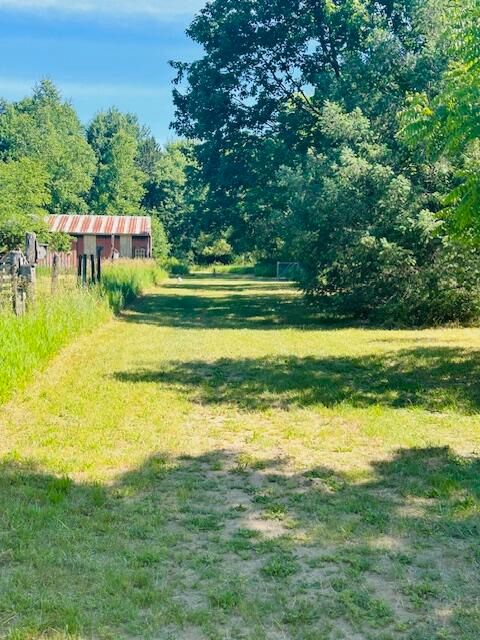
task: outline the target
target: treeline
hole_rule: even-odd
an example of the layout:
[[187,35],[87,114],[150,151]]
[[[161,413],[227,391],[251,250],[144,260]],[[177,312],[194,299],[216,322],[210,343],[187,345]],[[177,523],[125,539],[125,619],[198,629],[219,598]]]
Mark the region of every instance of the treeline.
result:
[[61,238],[49,239],[45,219],[48,214],[152,215],[154,219],[154,246],[158,257],[165,257],[169,251],[169,243],[165,231],[167,224],[174,240],[178,224],[174,214],[179,204],[177,190],[185,181],[185,172],[193,146],[186,143],[174,143],[162,149],[148,129],[142,126],[134,115],[121,113],[115,108],[97,114],[86,129],[81,123],[73,107],[63,99],[54,85],[45,79],[34,90],[32,96],[15,103],[0,101],[0,251],[22,244],[25,231],[34,230],[51,241],[61,242]]
[[188,35],[205,49],[203,56],[192,63],[174,62],[177,74],[175,93],[177,133],[201,142],[195,149],[203,191],[199,215],[204,233],[228,243],[236,253],[252,253],[258,260],[300,260],[304,273],[301,286],[313,302],[335,312],[389,322],[410,324],[470,321],[479,317],[480,267],[476,244],[479,236],[480,88],[479,0],[360,0],[341,2],[326,0],[212,0],[191,24]]
[[45,219],[48,214],[151,215],[154,223],[154,249],[157,259],[170,255],[184,262],[201,262],[228,261],[233,259],[233,249],[220,232],[210,235],[202,213],[202,204],[205,198],[205,187],[196,156],[196,144],[185,140],[170,143],[162,147],[135,115],[122,113],[114,108],[97,114],[85,129],[72,105],[64,100],[52,82],[44,79],[33,91],[33,95],[13,104],[0,100],[0,251],[23,244],[25,231],[35,231],[58,250],[70,245],[69,239],[48,234]]

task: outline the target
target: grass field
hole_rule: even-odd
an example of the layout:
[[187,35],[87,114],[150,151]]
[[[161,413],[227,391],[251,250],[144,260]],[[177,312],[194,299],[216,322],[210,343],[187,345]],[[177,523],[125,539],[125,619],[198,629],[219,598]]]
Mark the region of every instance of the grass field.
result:
[[261,281],[196,276],[155,288],[132,309],[69,346],[32,385],[0,410],[0,637],[12,640],[53,639],[260,640],[478,640],[480,636],[480,417],[480,330],[474,329],[391,331],[323,324],[286,285]]
[[10,397],[13,391],[24,386],[67,344],[78,336],[91,330],[107,320],[114,312],[118,314],[123,308],[131,304],[144,291],[165,280],[167,275],[153,260],[131,261],[117,261],[113,264],[105,264],[101,288],[95,287],[82,288],[78,286],[76,274],[72,271],[63,271],[53,289],[48,269],[40,268],[35,289],[35,298],[27,313],[19,318],[14,315],[9,305],[1,305],[0,310],[0,404]]

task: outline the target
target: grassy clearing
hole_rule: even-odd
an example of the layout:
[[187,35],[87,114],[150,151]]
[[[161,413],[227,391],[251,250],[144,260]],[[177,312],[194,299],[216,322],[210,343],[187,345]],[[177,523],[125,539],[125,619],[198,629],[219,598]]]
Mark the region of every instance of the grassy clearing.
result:
[[158,287],[122,316],[68,347],[29,391],[1,411],[0,536],[0,635],[10,640],[107,638],[299,640],[476,640],[480,637],[479,538],[480,529],[479,386],[480,331],[473,329],[394,331],[326,326],[283,284],[225,278],[196,278]]

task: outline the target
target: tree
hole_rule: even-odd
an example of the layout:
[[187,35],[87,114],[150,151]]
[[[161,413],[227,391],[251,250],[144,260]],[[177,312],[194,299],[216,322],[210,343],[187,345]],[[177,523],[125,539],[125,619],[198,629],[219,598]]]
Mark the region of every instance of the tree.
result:
[[454,233],[462,237],[480,237],[480,32],[480,3],[476,0],[464,0],[448,5],[447,13],[449,24],[445,33],[452,59],[443,77],[439,93],[432,96],[425,92],[412,95],[410,108],[402,113],[403,128],[402,135],[412,146],[424,145],[430,159],[447,158],[457,167],[457,184],[445,201],[447,215]]
[[15,161],[24,158],[32,158],[40,163],[47,175],[47,187],[50,195],[47,207],[50,213],[83,213],[87,210],[85,197],[91,187],[95,164],[95,157],[85,138],[84,131],[76,113],[70,104],[63,102],[58,91],[50,81],[44,80],[35,89],[32,97],[16,103],[3,103],[0,108],[0,161]]
[[345,0],[212,0],[188,29],[191,37],[205,49],[202,57],[192,63],[174,63],[177,73],[175,96],[177,132],[200,141],[196,149],[202,178],[206,185],[201,228],[207,237],[218,238],[228,230],[228,239],[236,251],[254,251],[260,258],[301,260],[303,268],[302,288],[314,303],[358,317],[410,324],[472,318],[479,312],[479,259],[469,249],[455,247],[437,217],[443,197],[451,187],[452,168],[445,164],[432,165],[406,148],[397,132],[407,93],[437,93],[450,55],[442,40],[445,0],[377,0]]
[[106,112],[98,114],[89,126],[87,133],[88,140],[97,157],[98,167],[89,199],[91,210],[100,215],[133,215],[139,213],[145,192],[144,184],[147,176],[137,167],[137,160],[139,152],[138,125],[135,119],[129,115],[121,114],[117,109],[112,109]]
[[308,296],[323,307],[335,312],[397,324],[427,324],[475,318],[479,311],[479,295],[480,261],[475,252],[453,246],[433,212],[425,208],[425,198],[406,175],[399,172],[392,163],[391,153],[374,132],[368,119],[359,109],[348,114],[336,103],[327,103],[318,121],[325,138],[322,152],[310,153],[298,167],[283,169],[282,178],[288,194],[289,240],[293,255],[302,263],[304,275],[301,284]]
[[196,158],[196,145],[188,141],[178,141],[167,144],[160,152],[157,158],[149,181],[146,195],[144,199],[144,206],[153,213],[163,225],[170,245],[174,254],[180,257],[184,257],[191,251],[205,221],[203,215],[204,183],[199,179],[198,164]]
[[[207,141],[218,148],[230,148],[240,132],[265,134],[276,130],[278,118],[287,103],[302,111],[314,122],[321,111],[321,105],[316,97],[339,87],[345,97],[369,94],[366,103],[375,105],[378,112],[384,112],[387,98],[393,101],[408,85],[428,81],[431,75],[423,61],[425,56],[432,62],[432,52],[424,47],[426,26],[416,0],[391,1],[349,0],[342,2],[324,0],[214,0],[201,11],[188,30],[190,37],[204,48],[205,55],[192,63],[175,62],[177,88],[174,93],[177,110],[176,129],[185,136]],[[360,73],[366,82],[363,86],[351,85],[346,78]]]
[[219,237],[220,236],[211,235],[201,232],[199,237],[195,245],[195,251],[198,262],[206,264],[222,263],[226,264],[231,262],[233,257],[233,250],[231,245],[225,236]]
[[155,214],[152,218],[152,231],[153,253],[154,258],[159,261],[163,261],[169,256],[170,250],[170,246],[163,224]]
[[19,160],[7,162],[0,162],[0,252],[18,247],[23,246],[26,232],[46,233],[45,218],[47,214],[47,207],[50,201],[50,195],[48,189],[48,174],[39,161],[28,158],[23,158]]
[[437,37],[433,24],[434,0],[429,4],[429,12],[416,0],[345,1],[315,0],[214,0],[205,7],[191,25],[189,35],[204,48],[204,56],[191,63],[174,63],[177,74],[174,96],[176,107],[175,127],[180,134],[200,140],[197,150],[203,180],[208,186],[204,208],[209,222],[218,232],[233,228],[231,240],[238,251],[253,250],[268,252],[278,258],[286,248],[282,238],[285,213],[285,195],[276,178],[279,168],[297,163],[299,157],[321,146],[323,133],[319,124],[325,101],[339,103],[348,113],[359,107],[393,152],[399,156],[396,113],[403,107],[405,92],[422,89],[435,81],[446,60],[433,45]]

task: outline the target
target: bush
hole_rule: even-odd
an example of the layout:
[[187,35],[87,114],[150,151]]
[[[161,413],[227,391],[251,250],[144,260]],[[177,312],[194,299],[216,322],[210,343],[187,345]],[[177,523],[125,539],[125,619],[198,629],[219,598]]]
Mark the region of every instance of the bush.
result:
[[257,277],[273,278],[276,277],[276,264],[272,263],[256,263],[254,270],[254,275]]
[[152,216],[152,229],[153,251],[153,257],[160,262],[169,258],[170,247],[164,226],[157,216]]
[[0,378],[0,402],[4,401],[14,389],[20,386],[30,378],[33,372],[47,363],[63,346],[80,333],[93,328],[108,318],[110,313],[107,303],[96,290],[76,290],[64,291],[55,297],[41,300],[25,316],[18,318],[11,313],[4,311],[0,313],[0,360],[2,364],[2,374]]
[[207,234],[202,232],[197,240],[195,247],[196,258],[199,263],[209,265],[216,263],[227,264],[231,263],[234,257],[233,248],[225,237],[216,237],[211,234]]
[[227,265],[219,263],[215,263],[208,266],[197,266],[198,270],[204,273],[237,275],[254,275],[254,271],[255,267],[253,264],[235,264]]
[[190,265],[186,261],[182,261],[177,258],[172,257],[162,262],[162,266],[169,274],[174,275],[188,275],[190,272]]

